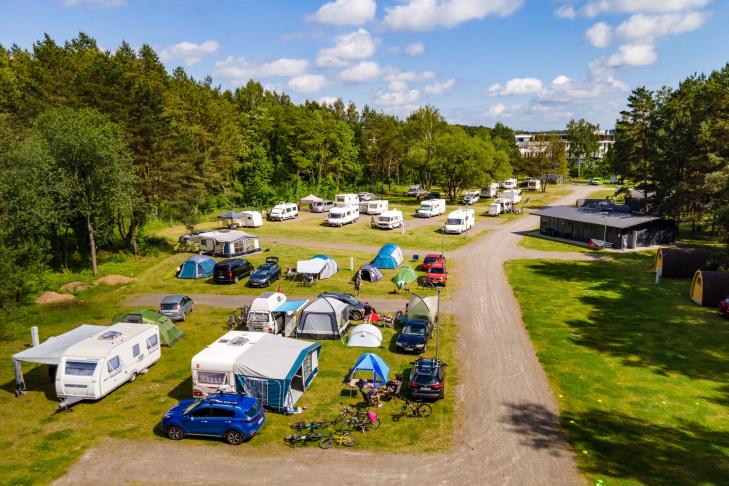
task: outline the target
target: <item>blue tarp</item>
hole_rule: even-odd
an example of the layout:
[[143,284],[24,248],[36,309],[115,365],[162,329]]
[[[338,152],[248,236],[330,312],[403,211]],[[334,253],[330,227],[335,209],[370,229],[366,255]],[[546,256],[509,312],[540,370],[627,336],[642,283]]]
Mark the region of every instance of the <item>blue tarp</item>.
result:
[[350,373],[353,373],[357,371],[373,371],[373,381],[384,383],[386,382],[390,371],[389,366],[377,355],[373,353],[366,353],[361,355],[354,367],[352,369]]
[[182,265],[181,269],[177,277],[183,279],[192,279],[203,278],[211,276],[216,262],[212,257],[201,255],[190,256]]
[[297,301],[287,301],[274,308],[272,312],[295,312],[299,311],[302,307],[308,303],[308,300],[299,300]]

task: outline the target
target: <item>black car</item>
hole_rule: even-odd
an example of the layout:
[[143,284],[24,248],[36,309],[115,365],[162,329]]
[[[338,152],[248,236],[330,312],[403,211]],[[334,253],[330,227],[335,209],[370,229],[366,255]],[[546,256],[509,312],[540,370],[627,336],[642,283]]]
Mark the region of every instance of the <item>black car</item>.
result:
[[281,270],[276,257],[268,257],[265,263],[259,266],[251,276],[248,281],[248,285],[252,287],[259,287],[261,288],[269,286],[272,282],[279,279],[281,274]]
[[427,348],[427,342],[431,335],[431,328],[427,320],[415,319],[406,321],[396,339],[396,351],[421,353],[425,352]]
[[349,311],[349,320],[362,320],[364,317],[364,311],[365,305],[349,293],[329,292],[324,292],[318,295],[319,298],[329,297],[340,301],[348,305]]
[[440,399],[444,397],[445,387],[445,370],[447,365],[440,360],[433,358],[420,358],[410,364],[414,365],[409,379],[408,390],[410,397],[417,399]]
[[254,268],[251,263],[244,259],[237,258],[220,261],[214,267],[213,274],[213,278],[216,283],[237,283],[241,279],[250,276],[253,272]]
[[428,193],[423,195],[419,197],[419,199],[424,200],[440,199],[441,197],[441,193],[439,192],[430,192]]

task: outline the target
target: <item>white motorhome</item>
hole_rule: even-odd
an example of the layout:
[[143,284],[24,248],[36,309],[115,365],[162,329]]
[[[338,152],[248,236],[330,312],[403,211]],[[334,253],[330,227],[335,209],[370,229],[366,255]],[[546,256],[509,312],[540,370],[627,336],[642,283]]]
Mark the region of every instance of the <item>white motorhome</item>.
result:
[[450,234],[461,234],[473,227],[475,218],[473,209],[467,208],[465,209],[459,209],[450,213],[447,218],[444,228],[444,232]]
[[56,373],[55,387],[58,398],[65,398],[59,407],[65,407],[83,400],[94,400],[102,398],[125,383],[134,381],[139,374],[146,373],[149,367],[161,358],[159,329],[157,325],[147,324],[118,323],[108,327],[89,337],[67,348],[60,359]]
[[390,203],[386,200],[371,200],[369,201],[361,201],[359,204],[359,211],[361,214],[376,215],[381,214],[387,211]]
[[529,179],[527,183],[527,189],[530,190],[540,190],[541,188],[541,181],[538,179]]
[[480,195],[481,197],[492,198],[498,197],[499,183],[492,183],[488,185],[481,188]]
[[468,191],[464,193],[463,199],[463,203],[467,205],[471,205],[476,203],[480,200],[480,195],[479,191]]
[[488,212],[489,216],[499,216],[500,214],[512,212],[513,206],[510,200],[498,198],[494,200],[490,205],[489,203]]
[[327,222],[329,226],[343,226],[343,225],[356,222],[359,218],[359,209],[357,205],[348,205],[344,206],[338,206],[331,209],[327,217]]
[[403,216],[402,211],[394,209],[382,213],[379,217],[375,219],[372,225],[374,227],[382,229],[393,229],[402,226],[403,222]]
[[356,205],[360,203],[359,198],[357,194],[346,193],[348,194],[337,194],[335,197],[335,206]]
[[517,189],[513,189],[509,190],[502,191],[501,199],[509,200],[512,204],[517,204],[521,201],[522,197],[521,190]]
[[283,293],[273,292],[265,292],[252,301],[246,320],[246,325],[249,331],[256,332],[266,332],[274,334],[283,334],[287,336],[294,330],[296,325],[297,313],[306,306],[309,300],[295,301],[289,301]]
[[279,203],[271,209],[268,215],[268,219],[273,221],[276,220],[281,221],[289,219],[295,219],[298,215],[298,206],[294,203]]
[[507,179],[503,181],[501,185],[503,189],[516,189],[517,187],[517,179],[510,178],[512,179]]
[[445,213],[446,207],[446,203],[444,199],[429,199],[421,202],[421,207],[416,211],[416,216],[421,217],[425,217],[430,218]]

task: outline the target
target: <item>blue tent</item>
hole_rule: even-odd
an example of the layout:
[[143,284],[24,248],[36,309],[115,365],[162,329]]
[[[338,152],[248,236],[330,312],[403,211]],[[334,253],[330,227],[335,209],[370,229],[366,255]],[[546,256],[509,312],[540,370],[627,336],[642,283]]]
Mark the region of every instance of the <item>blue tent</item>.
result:
[[382,279],[383,275],[379,269],[375,266],[371,264],[364,264],[360,269],[361,275],[363,280],[372,282],[376,282]]
[[373,382],[377,383],[378,382],[383,383],[387,382],[388,375],[390,370],[388,365],[377,355],[373,353],[366,353],[361,355],[354,366],[350,371],[350,376],[355,374],[358,371],[371,371],[373,375]]
[[181,266],[177,277],[183,279],[192,279],[205,278],[211,276],[216,262],[211,256],[195,255],[188,258]]
[[373,265],[379,269],[396,269],[403,261],[403,253],[399,246],[391,243],[384,246],[380,249],[377,256],[372,262]]

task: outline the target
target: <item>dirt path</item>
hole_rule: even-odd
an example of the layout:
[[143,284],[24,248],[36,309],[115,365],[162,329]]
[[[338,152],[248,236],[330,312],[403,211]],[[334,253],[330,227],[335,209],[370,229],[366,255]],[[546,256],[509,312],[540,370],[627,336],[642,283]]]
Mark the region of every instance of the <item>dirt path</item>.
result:
[[[153,482],[159,484],[238,484],[242,482],[261,484],[357,484],[500,485],[569,485],[586,483],[576,469],[573,455],[558,425],[558,408],[522,321],[520,310],[505,276],[503,265],[506,260],[534,254],[516,245],[521,232],[537,226],[537,216],[527,216],[495,229],[476,242],[447,255],[458,262],[459,292],[452,304],[460,324],[457,348],[461,373],[457,393],[460,411],[454,450],[443,454],[391,454],[341,450],[321,451],[313,448],[272,456],[263,451],[241,447],[210,447],[200,443],[104,439],[85,454],[56,485],[96,484],[101,477],[108,484]],[[554,204],[570,204],[594,191],[596,187],[574,186],[574,191]],[[594,258],[589,254],[561,255],[545,252],[544,257]]]

